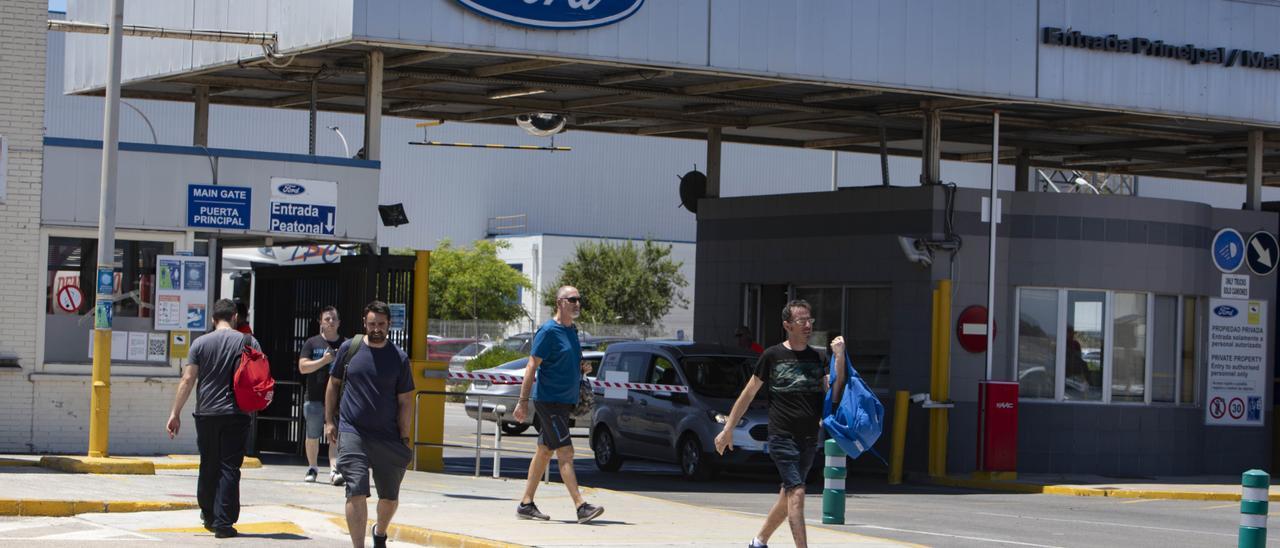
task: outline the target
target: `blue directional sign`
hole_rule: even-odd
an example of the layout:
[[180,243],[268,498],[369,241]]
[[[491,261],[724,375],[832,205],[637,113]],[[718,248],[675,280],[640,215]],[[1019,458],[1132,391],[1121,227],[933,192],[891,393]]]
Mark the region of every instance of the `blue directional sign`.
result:
[[1212,256],[1215,266],[1224,273],[1231,273],[1236,271],[1244,261],[1245,251],[1245,243],[1239,232],[1230,228],[1222,228],[1214,237],[1211,248]]
[[250,218],[252,189],[248,187],[218,185],[188,184],[187,223],[188,227],[248,230],[250,226]]
[[1280,248],[1275,237],[1267,231],[1259,231],[1251,234],[1246,247],[1246,261],[1251,271],[1260,276],[1266,276],[1275,270],[1277,261],[1280,261]]
[[321,181],[273,177],[271,181],[271,193],[269,231],[281,233],[315,235],[335,235],[337,183],[329,181]]

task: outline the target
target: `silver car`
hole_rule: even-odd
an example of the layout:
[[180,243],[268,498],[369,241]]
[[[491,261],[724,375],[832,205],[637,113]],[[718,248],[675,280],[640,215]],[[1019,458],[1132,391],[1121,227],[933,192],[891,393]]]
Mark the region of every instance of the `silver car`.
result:
[[450,372],[465,372],[467,363],[486,351],[495,346],[496,343],[489,341],[479,341],[469,344],[460,350],[450,358],[448,367]]
[[[506,410],[500,425],[504,434],[515,435],[525,432],[533,423],[534,416],[529,417],[530,423],[517,423],[512,415],[519,396],[522,380],[510,381],[472,381],[471,387],[465,400],[464,406],[467,414],[473,419],[482,414],[483,420],[498,421],[496,409],[500,405],[504,405]],[[475,371],[472,373],[491,373],[514,376],[523,379],[528,360],[525,356],[493,368]],[[604,352],[584,352],[582,360],[591,364],[591,373],[587,374],[588,379],[593,379],[604,355]],[[571,427],[587,427],[590,423],[590,415],[573,416]]]
[[714,451],[714,438],[723,429],[726,416],[752,374],[758,355],[748,351],[716,345],[671,341],[617,342],[608,348],[600,367],[599,378],[606,381],[624,378],[629,382],[687,386],[688,393],[636,390],[615,390],[611,393],[598,389],[592,420],[591,442],[597,467],[603,471],[617,471],[625,459],[636,458],[678,463],[685,478],[692,480],[712,479],[722,468],[773,468],[767,453],[767,405],[763,389],[734,430],[734,449],[721,456]]

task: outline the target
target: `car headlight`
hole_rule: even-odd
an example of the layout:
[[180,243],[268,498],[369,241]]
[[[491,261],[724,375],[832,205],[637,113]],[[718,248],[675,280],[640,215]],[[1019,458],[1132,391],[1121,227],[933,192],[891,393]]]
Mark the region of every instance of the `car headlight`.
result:
[[[715,423],[723,425],[727,422],[729,417],[726,415],[713,410],[707,410],[708,417]],[[737,423],[736,427],[742,427],[747,423],[747,419],[743,416]]]

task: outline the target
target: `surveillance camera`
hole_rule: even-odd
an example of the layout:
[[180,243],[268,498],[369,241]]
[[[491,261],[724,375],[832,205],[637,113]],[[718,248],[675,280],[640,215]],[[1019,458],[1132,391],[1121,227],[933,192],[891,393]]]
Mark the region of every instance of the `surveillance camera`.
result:
[[563,115],[552,113],[532,113],[530,114],[522,114],[516,117],[516,121],[517,125],[528,133],[535,136],[550,136],[561,132],[564,130],[567,120]]
[[918,264],[924,267],[929,267],[932,263],[932,252],[925,246],[921,240],[902,236],[898,236],[898,241],[902,250],[907,260]]
[[929,401],[930,393],[917,393],[911,395],[910,398],[913,402],[917,403],[921,403]]

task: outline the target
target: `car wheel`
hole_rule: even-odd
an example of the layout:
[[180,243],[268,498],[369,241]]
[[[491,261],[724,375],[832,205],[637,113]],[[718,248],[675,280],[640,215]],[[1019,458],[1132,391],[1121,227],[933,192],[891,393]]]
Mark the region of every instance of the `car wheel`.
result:
[[682,438],[679,448],[679,462],[682,474],[686,480],[695,481],[706,481],[714,478],[719,470],[710,462],[707,454],[702,451],[702,446],[696,436],[690,434]]
[[501,429],[504,434],[511,435],[518,435],[528,430],[531,425],[527,424],[505,422],[501,424]]
[[619,470],[622,464],[623,460],[622,456],[618,453],[617,448],[612,435],[608,428],[601,425],[596,428],[591,443],[595,463],[598,469],[607,472],[615,472]]

